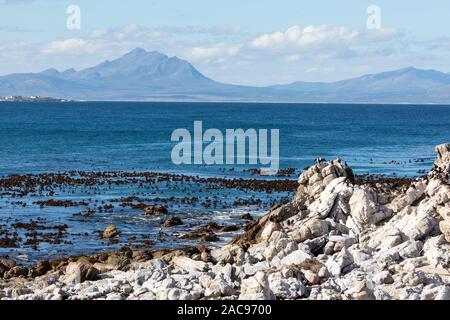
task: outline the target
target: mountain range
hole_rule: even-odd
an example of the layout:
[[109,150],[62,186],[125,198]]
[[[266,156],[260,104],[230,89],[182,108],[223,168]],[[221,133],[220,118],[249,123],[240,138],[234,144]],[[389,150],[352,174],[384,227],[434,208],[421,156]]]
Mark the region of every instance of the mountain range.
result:
[[205,76],[187,61],[157,52],[149,52],[143,49],[135,49],[116,60],[104,62],[96,66],[78,71],[71,69],[61,72],[54,69],[49,69],[39,73],[28,73],[0,76],[0,96],[20,95],[25,96],[48,96],[65,99],[84,100],[94,100],[161,101],[220,101],[265,102],[350,103],[435,103],[450,104],[450,74],[432,70],[421,70],[412,67],[335,82],[296,82],[289,84],[264,87],[256,87],[226,84],[215,81]]

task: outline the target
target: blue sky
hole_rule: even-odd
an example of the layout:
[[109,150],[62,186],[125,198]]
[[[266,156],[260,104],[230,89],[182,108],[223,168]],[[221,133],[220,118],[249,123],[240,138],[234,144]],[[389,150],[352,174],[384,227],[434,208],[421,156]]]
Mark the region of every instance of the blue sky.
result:
[[[341,0],[337,1],[261,0],[149,0],[94,0],[0,0],[0,75],[15,72],[36,72],[52,67],[61,70],[72,67],[78,69],[90,66],[107,59],[113,59],[136,47],[159,51],[187,59],[206,75],[219,81],[242,84],[263,85],[296,81],[332,81],[377,72],[412,66],[437,69],[446,72],[450,72],[450,21],[448,17],[450,2],[445,0],[435,0],[431,2],[404,0],[389,1]],[[81,30],[70,30],[66,27],[67,7],[73,4],[81,8]],[[380,8],[381,25],[380,29],[370,30],[365,26],[369,16],[366,11],[371,4]]]

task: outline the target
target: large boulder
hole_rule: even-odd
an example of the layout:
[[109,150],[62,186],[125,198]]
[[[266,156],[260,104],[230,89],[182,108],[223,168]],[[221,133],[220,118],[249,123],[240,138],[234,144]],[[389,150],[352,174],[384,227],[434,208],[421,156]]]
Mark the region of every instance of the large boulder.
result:
[[144,208],[144,214],[146,215],[153,216],[157,216],[164,215],[168,214],[168,211],[166,207],[159,205],[152,205]]
[[400,195],[393,200],[389,205],[389,208],[393,210],[396,214],[402,210],[406,207],[412,205],[412,204],[423,196],[426,190],[427,185],[423,182],[419,182],[419,183],[412,184],[410,188],[407,190],[405,194]]
[[72,284],[76,284],[81,283],[87,280],[95,280],[100,272],[86,259],[81,258],[78,261],[69,263],[66,267],[65,274],[63,278],[63,282]]
[[270,288],[267,276],[264,272],[259,272],[254,276],[243,280],[241,286],[241,293],[238,300],[275,300],[275,296]]
[[313,257],[311,254],[302,250],[297,250],[284,257],[281,261],[281,265],[286,267],[291,266],[300,265],[306,261],[312,259]]
[[341,252],[337,253],[328,259],[325,264],[328,270],[332,275],[336,276],[340,276],[344,269],[345,268],[351,265],[354,261],[353,257],[350,252],[346,249],[344,248]]
[[314,215],[322,219],[330,217],[337,221],[341,220],[346,221],[346,216],[350,214],[350,209],[348,205],[348,200],[353,192],[353,188],[350,186],[346,177],[339,177],[332,180],[325,188],[313,203],[309,207],[309,211]]
[[440,167],[447,166],[447,169],[450,162],[450,144],[442,144],[437,146],[436,146],[435,150],[437,154],[436,160],[435,160],[434,164],[436,167]]
[[306,288],[303,284],[298,278],[294,277],[288,277],[280,272],[276,272],[269,275],[268,279],[269,283],[269,288],[277,298],[284,299],[297,299],[301,297],[306,294]]
[[327,186],[330,183],[337,178],[344,177],[352,181],[355,179],[352,171],[346,164],[342,163],[340,159],[333,161],[326,161],[322,159],[317,159],[315,164],[306,171],[301,174],[298,181],[299,185],[297,195],[297,199],[303,197],[308,197],[317,198],[320,194]]
[[102,235],[103,238],[106,239],[110,239],[117,238],[119,235],[119,233],[115,225],[111,225],[111,226],[106,227]]
[[373,223],[374,217],[376,213],[380,210],[379,205],[377,201],[377,195],[373,191],[368,188],[356,188],[349,202],[351,209],[351,215],[354,223],[360,230]]
[[172,263],[176,266],[186,271],[191,272],[200,272],[208,270],[208,266],[205,262],[201,261],[196,261],[187,257],[183,256],[178,256],[173,258]]
[[441,221],[439,225],[441,231],[445,238],[447,242],[450,242],[450,220],[443,220],[445,221]]
[[298,232],[295,236],[295,240],[302,242],[307,240],[316,238],[329,233],[330,229],[330,224],[328,221],[317,219],[312,219],[300,227]]

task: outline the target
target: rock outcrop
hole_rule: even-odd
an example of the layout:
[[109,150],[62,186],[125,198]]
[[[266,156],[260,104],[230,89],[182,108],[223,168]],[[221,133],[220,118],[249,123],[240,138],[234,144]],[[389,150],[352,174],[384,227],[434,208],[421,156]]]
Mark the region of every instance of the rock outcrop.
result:
[[[132,263],[128,271],[110,270],[98,275],[95,268],[87,263],[77,262],[68,266],[66,274],[50,273],[20,285],[8,283],[0,284],[0,295],[7,299],[150,299],[368,299],[386,300],[390,299],[415,300],[450,299],[450,144],[436,147],[437,159],[429,174],[396,187],[381,181],[369,183],[356,182],[351,169],[340,160],[328,161],[320,159],[300,176],[298,192],[292,201],[249,223],[246,232],[222,248],[189,255],[178,253],[170,253],[146,262]],[[3,274],[8,272],[5,262],[1,266]],[[49,279],[59,279],[49,284]]]
[[144,214],[146,215],[153,216],[157,216],[164,215],[168,214],[168,211],[166,207],[159,205],[152,205],[144,208]]
[[102,234],[102,237],[105,239],[111,239],[115,238],[119,236],[119,233],[115,225],[111,225],[106,228],[105,229]]
[[437,146],[435,150],[437,154],[436,160],[435,161],[434,166],[437,167],[447,166],[447,169],[450,162],[450,144],[442,144]]

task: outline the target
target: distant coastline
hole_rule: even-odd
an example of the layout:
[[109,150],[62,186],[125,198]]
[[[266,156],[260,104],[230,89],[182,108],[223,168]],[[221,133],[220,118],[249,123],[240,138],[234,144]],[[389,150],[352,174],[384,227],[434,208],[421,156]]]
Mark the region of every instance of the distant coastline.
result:
[[264,105],[277,105],[281,104],[294,105],[356,105],[385,106],[450,106],[450,101],[447,103],[438,103],[430,102],[426,103],[406,102],[396,102],[390,103],[386,102],[324,102],[318,101],[314,102],[306,101],[269,101],[247,100],[225,100],[221,101],[217,100],[202,100],[188,99],[184,100],[172,99],[146,99],[141,100],[125,99],[116,100],[110,99],[94,99],[90,100],[68,99],[51,97],[29,96],[0,96],[0,102],[37,102],[66,103],[70,102],[77,103],[93,103],[97,102],[102,103],[160,103],[164,104],[179,103],[184,103],[188,104],[192,103],[201,104],[231,104]]
[[50,97],[30,96],[0,96],[0,102],[72,102],[73,100],[66,99],[62,99]]

